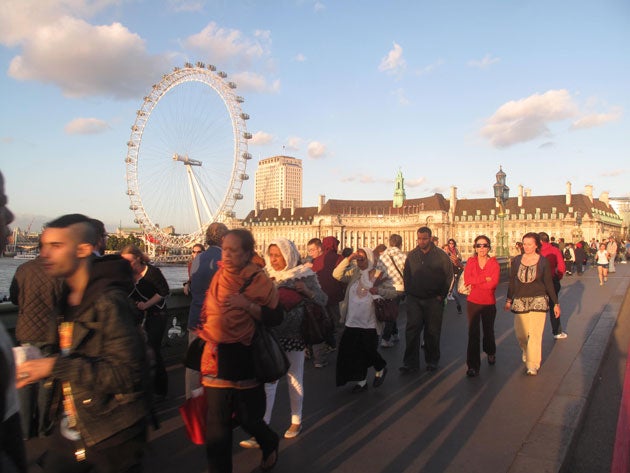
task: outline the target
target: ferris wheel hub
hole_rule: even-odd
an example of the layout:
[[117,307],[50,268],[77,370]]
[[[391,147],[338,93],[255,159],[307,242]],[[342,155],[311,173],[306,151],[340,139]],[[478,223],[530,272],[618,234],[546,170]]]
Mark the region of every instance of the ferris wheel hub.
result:
[[180,155],[176,153],[173,156],[173,160],[176,161],[182,162],[186,165],[197,166],[202,166],[202,162],[198,160],[190,159],[187,155],[185,156]]

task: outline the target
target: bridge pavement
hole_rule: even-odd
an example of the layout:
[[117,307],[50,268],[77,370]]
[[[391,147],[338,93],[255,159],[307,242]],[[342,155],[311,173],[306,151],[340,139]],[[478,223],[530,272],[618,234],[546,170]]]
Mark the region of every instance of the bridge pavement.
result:
[[[497,365],[488,367],[484,356],[479,378],[465,377],[466,317],[456,314],[454,302],[449,302],[444,318],[441,362],[437,372],[401,376],[398,372],[404,348],[404,340],[394,348],[380,349],[390,368],[384,386],[357,395],[349,393],[350,387],[336,388],[334,384],[334,352],[329,367],[316,369],[308,362],[305,371],[304,430],[296,439],[282,440],[276,472],[501,472],[518,473],[567,471],[572,443],[580,426],[599,367],[618,317],[630,278],[630,265],[619,265],[605,286],[599,287],[595,270],[589,269],[582,275],[565,278],[560,296],[563,326],[569,335],[568,339],[555,341],[547,322],[543,345],[543,364],[537,377],[525,377],[513,328],[513,316],[502,310],[507,286],[502,282],[497,291],[499,308],[496,323]],[[205,471],[204,449],[187,442],[177,408],[183,400],[183,370],[178,363],[183,347],[183,339],[166,349],[170,354],[171,398],[158,406],[162,427],[152,433],[144,471],[197,473]],[[238,428],[234,433],[234,472],[255,472],[260,460],[260,451],[240,449],[237,442],[247,435]],[[287,391],[284,379],[279,389],[271,425],[281,434],[290,422]],[[42,443],[38,438],[27,443],[31,464],[41,451]],[[406,316],[403,312],[400,323],[403,333]],[[30,471],[34,473],[41,470],[32,463]]]

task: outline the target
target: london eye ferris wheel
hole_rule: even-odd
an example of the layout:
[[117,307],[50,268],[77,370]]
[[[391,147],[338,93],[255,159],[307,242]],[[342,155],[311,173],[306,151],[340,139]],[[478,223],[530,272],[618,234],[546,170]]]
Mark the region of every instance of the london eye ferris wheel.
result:
[[246,165],[251,156],[247,149],[247,142],[252,136],[247,132],[245,123],[250,117],[240,109],[244,99],[235,92],[236,84],[228,80],[225,72],[217,71],[215,66],[198,63],[186,63],[183,68],[175,67],[172,72],[163,75],[160,82],[153,85],[138,111],[127,146],[126,169],[127,193],[130,199],[130,209],[135,213],[135,222],[140,225],[151,242],[171,247],[189,246],[202,240],[205,230],[210,223],[234,217],[234,205],[242,198],[241,189],[243,181],[247,180]]

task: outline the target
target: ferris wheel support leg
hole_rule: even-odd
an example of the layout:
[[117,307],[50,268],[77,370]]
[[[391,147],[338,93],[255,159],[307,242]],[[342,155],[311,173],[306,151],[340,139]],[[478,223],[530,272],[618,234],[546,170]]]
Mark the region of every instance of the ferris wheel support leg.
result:
[[194,176],[192,172],[191,166],[189,164],[185,164],[188,176],[189,189],[191,194],[191,198],[194,206],[196,221],[197,219],[198,228],[201,228],[202,222],[201,224],[201,219],[200,215],[199,208],[193,182]]
[[[202,192],[197,179],[195,175],[193,174],[191,169],[191,172],[192,182],[200,198],[204,208],[208,217],[208,219],[212,219],[214,217],[213,216],[207,201],[203,192]],[[199,226],[201,227],[201,223]]]

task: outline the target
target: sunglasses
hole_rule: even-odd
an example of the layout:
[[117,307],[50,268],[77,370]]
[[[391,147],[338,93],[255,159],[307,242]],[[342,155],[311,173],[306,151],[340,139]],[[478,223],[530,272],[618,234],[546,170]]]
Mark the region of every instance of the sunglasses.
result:
[[490,245],[485,243],[481,244],[475,244],[475,248],[490,248]]

